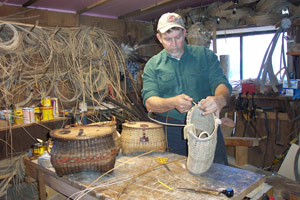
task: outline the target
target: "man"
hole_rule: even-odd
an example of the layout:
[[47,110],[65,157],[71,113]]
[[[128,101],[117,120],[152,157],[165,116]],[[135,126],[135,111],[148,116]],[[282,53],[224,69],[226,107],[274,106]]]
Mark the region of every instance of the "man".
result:
[[[188,110],[192,107],[194,102],[197,102],[205,115],[213,113],[219,114],[222,108],[225,106],[232,89],[220,66],[217,56],[207,48],[200,46],[185,45],[186,30],[182,19],[177,13],[167,13],[162,15],[158,22],[157,30],[158,32],[156,36],[165,49],[151,58],[147,63],[144,70],[142,95],[144,104],[149,112],[153,112],[157,114],[157,119],[165,122],[167,119],[169,123],[185,124],[185,120]],[[172,126],[168,126],[167,133],[168,144],[170,151],[178,154],[187,155],[187,142],[183,138],[183,127]],[[214,162],[228,164],[225,149],[224,139],[219,127],[218,134],[217,145],[215,155]]]

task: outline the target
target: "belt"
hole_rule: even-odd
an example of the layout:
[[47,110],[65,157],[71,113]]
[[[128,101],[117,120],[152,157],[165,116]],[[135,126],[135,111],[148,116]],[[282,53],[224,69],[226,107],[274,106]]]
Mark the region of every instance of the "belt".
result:
[[176,119],[168,116],[168,117],[155,114],[153,114],[156,119],[162,120],[167,121],[165,120],[170,120],[179,122],[184,123],[184,121],[182,120]]

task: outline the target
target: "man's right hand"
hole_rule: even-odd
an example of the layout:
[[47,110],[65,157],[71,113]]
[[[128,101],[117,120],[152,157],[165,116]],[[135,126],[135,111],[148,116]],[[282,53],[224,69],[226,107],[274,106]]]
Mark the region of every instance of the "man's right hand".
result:
[[193,98],[192,98],[187,95],[183,94],[179,95],[178,95],[172,98],[176,99],[175,100],[175,107],[180,113],[184,113],[188,112],[190,108],[191,108],[193,104],[192,101],[193,103]]

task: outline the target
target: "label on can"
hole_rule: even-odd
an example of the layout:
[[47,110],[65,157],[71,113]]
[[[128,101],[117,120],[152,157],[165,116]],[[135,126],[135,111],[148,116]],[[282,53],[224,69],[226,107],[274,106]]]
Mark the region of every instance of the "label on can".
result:
[[23,123],[26,124],[35,122],[34,108],[23,108]]
[[53,110],[52,106],[47,106],[49,107],[41,107],[42,113],[42,121],[49,120],[53,119]]

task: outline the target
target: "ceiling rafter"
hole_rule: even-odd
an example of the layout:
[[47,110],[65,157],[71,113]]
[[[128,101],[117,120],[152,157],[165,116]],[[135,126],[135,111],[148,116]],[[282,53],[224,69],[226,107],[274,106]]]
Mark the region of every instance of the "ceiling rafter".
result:
[[156,10],[162,9],[168,6],[179,3],[180,2],[185,0],[166,0],[149,6],[147,7],[136,10],[123,15],[121,15],[117,18],[120,19],[126,19],[130,17],[143,15],[149,13],[150,13]]
[[38,1],[39,0],[29,0],[23,4],[22,7],[27,7]]
[[102,5],[111,1],[113,0],[101,0],[84,8],[76,12],[77,14],[81,14],[90,10],[94,8]]

